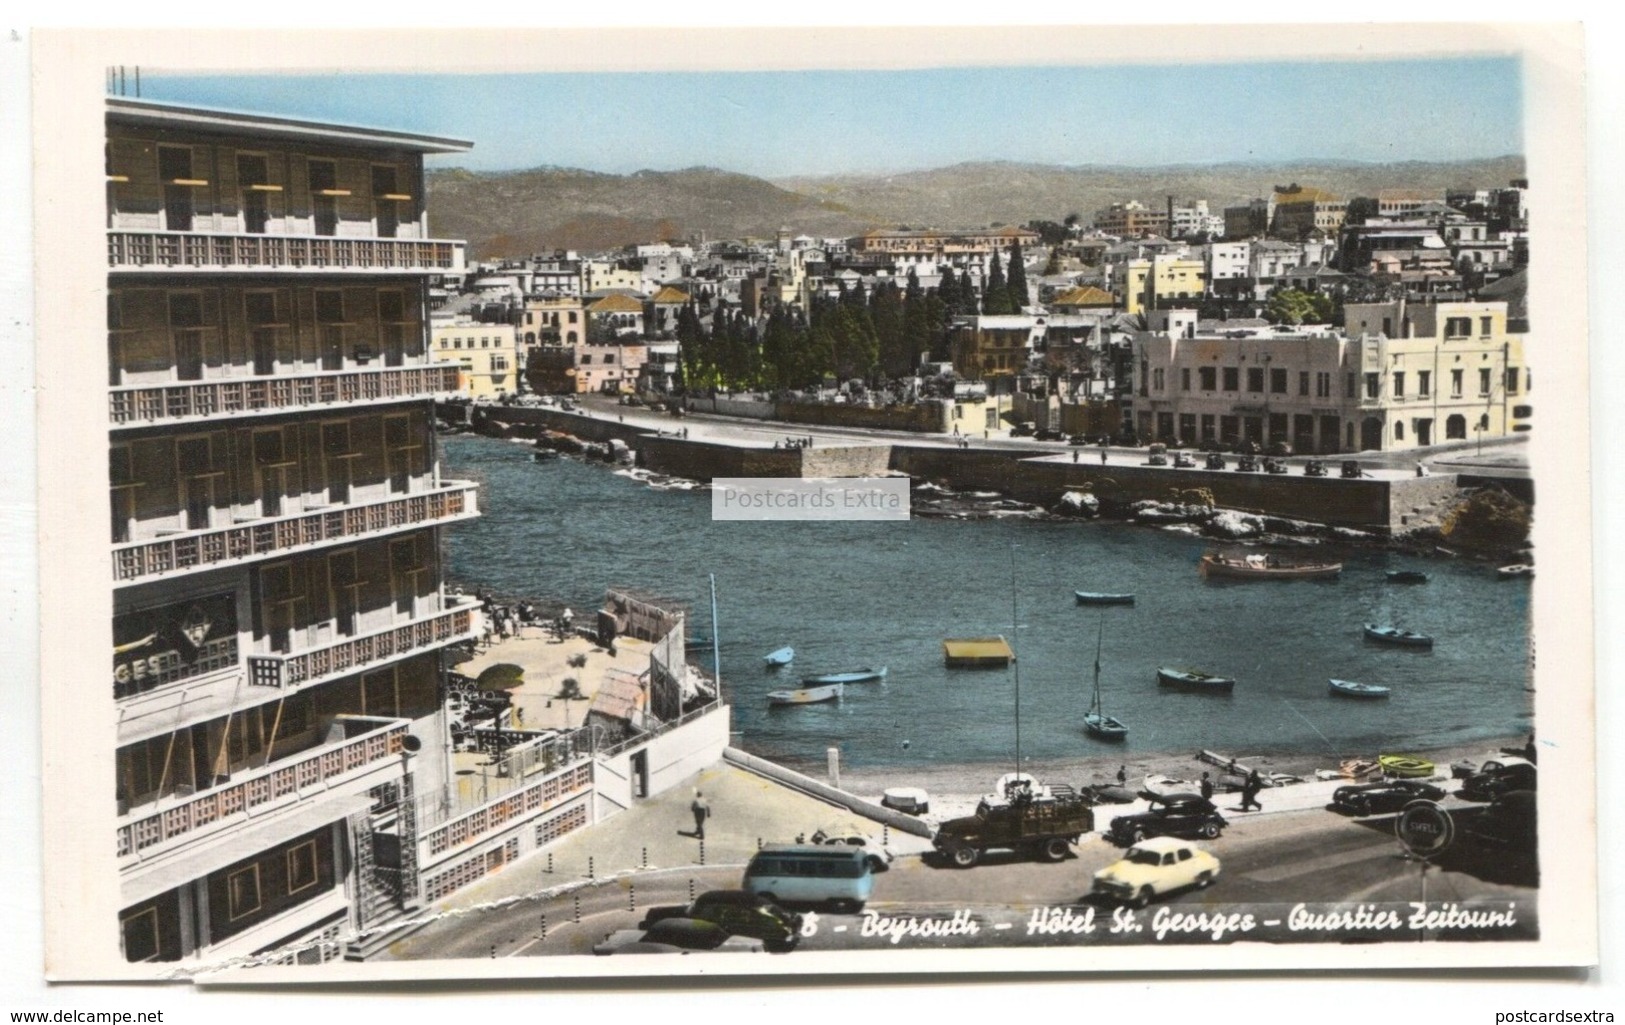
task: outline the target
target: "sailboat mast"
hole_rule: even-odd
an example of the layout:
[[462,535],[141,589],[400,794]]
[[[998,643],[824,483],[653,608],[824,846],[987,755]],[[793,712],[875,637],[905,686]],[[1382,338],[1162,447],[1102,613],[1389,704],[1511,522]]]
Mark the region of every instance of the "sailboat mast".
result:
[[1103,713],[1100,689],[1101,658],[1103,635],[1104,612],[1100,614],[1097,632],[1097,648],[1094,665],[1093,693],[1091,707],[1091,711],[1098,713]]
[[712,630],[714,677],[717,694],[720,700],[721,692],[720,655],[720,634],[717,622],[717,608],[715,582],[714,574],[709,574]]
[[1020,665],[1017,644],[1019,629],[1019,620],[1017,608],[1017,584],[1015,554],[1016,545],[1012,543],[1010,552],[1011,566],[1012,598],[1012,636],[1011,641],[1014,685],[1015,719],[1015,754],[1016,770],[1018,774],[1022,771],[1021,750],[1020,705]]

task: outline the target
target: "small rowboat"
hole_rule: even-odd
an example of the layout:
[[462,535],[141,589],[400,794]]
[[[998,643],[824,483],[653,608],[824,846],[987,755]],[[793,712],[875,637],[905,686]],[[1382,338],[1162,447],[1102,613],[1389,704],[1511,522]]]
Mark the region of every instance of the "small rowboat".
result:
[[883,679],[887,674],[887,667],[866,667],[854,670],[802,677],[802,682],[804,687],[851,683],[868,682]]
[[768,668],[778,668],[790,663],[794,657],[794,649],[788,646],[776,650],[764,657],[764,662]]
[[1391,689],[1385,686],[1338,679],[1329,679],[1329,691],[1331,696],[1364,699],[1374,699],[1389,698]]
[[1380,755],[1378,761],[1385,775],[1395,778],[1429,778],[1435,774],[1435,764],[1431,761],[1413,756],[1403,755]]
[[1231,693],[1236,680],[1199,671],[1170,667],[1160,667],[1157,671],[1159,684],[1192,691],[1222,693]]
[[1354,779],[1365,777],[1380,771],[1381,767],[1378,761],[1369,759],[1351,758],[1340,762],[1339,774],[1344,777]]
[[781,706],[814,704],[840,700],[844,685],[837,683],[825,686],[767,692],[767,697],[770,705]]
[[1385,578],[1392,583],[1415,584],[1427,583],[1429,579],[1426,573],[1416,570],[1388,570]]
[[1532,577],[1534,573],[1534,566],[1526,564],[1513,564],[1500,567],[1496,571],[1498,578],[1503,579],[1512,579],[1520,577]]
[[1111,593],[1075,591],[1076,604],[1093,606],[1104,605],[1135,605],[1135,595],[1126,593]]
[[1272,554],[1253,553],[1237,556],[1215,553],[1202,555],[1200,570],[1204,576],[1243,579],[1328,579],[1338,577],[1343,563],[1284,563]]
[[1093,711],[1085,714],[1083,723],[1086,733],[1098,739],[1110,741],[1120,741],[1126,739],[1128,728],[1121,720],[1103,713]]
[[1364,627],[1364,635],[1367,639],[1380,643],[1395,646],[1432,649],[1434,639],[1428,635],[1395,627],[1366,623]]

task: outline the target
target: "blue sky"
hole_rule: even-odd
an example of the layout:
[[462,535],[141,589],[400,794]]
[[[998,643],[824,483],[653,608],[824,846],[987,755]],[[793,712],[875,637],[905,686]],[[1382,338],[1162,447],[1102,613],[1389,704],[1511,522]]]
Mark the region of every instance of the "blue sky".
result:
[[1372,161],[1465,159],[1523,152],[1521,81],[1516,57],[1388,61],[970,68],[887,71],[837,71],[523,74],[503,75],[302,74],[184,75],[143,68],[142,95],[147,98],[411,130],[471,140],[473,152],[434,161],[488,171],[554,165],[617,173],[707,165],[763,176],[908,170],[990,159],[1059,164],[1153,165],[1313,159]]

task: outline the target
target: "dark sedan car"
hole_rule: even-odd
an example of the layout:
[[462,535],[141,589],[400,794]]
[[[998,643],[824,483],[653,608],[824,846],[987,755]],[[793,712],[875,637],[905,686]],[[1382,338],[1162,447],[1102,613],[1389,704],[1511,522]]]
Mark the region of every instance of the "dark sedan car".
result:
[[1160,836],[1200,837],[1210,839],[1218,837],[1227,823],[1211,801],[1194,794],[1173,794],[1152,798],[1148,811],[1133,815],[1121,816],[1113,820],[1108,835],[1115,843],[1132,844],[1149,837]]
[[1536,789],[1536,769],[1534,764],[1521,757],[1504,756],[1487,762],[1479,767],[1479,771],[1464,780],[1460,792],[1463,798],[1476,801],[1489,801],[1500,795],[1516,791],[1532,791]]
[[1447,794],[1443,788],[1415,780],[1392,780],[1339,787],[1333,794],[1332,803],[1334,807],[1358,816],[1398,812],[1413,800],[1439,801]]
[[592,948],[595,955],[659,953],[684,953],[700,951],[735,952],[760,952],[765,948],[761,940],[731,935],[728,931],[712,923],[690,918],[672,917],[656,922],[646,930],[632,929],[617,931]]
[[769,951],[787,951],[794,948],[800,937],[801,916],[785,910],[770,900],[742,890],[718,890],[703,893],[687,907],[668,907],[651,909],[642,923],[642,928],[649,928],[660,922],[679,918],[696,920],[714,924],[730,934],[760,939]]

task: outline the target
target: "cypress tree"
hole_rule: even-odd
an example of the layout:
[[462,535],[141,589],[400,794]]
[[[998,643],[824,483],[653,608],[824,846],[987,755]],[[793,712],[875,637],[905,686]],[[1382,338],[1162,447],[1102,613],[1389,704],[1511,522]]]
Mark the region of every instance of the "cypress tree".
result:
[[982,312],[988,316],[1009,313],[1009,294],[1006,280],[999,254],[995,252],[992,259],[990,274],[983,293]]
[[1019,241],[1013,241],[1010,250],[1009,269],[1007,286],[1011,308],[1009,312],[1018,314],[1029,303],[1027,282],[1021,246]]

